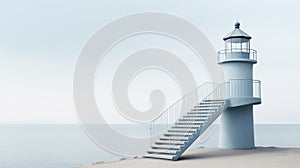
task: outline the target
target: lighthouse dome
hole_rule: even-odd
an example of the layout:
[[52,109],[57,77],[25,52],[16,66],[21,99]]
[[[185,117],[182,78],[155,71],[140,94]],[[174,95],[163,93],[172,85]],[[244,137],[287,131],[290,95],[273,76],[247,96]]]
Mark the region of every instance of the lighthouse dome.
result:
[[232,31],[227,35],[223,38],[224,41],[232,38],[240,38],[251,39],[251,37],[246,33],[240,29],[240,23],[238,22],[237,21],[234,25],[235,29]]

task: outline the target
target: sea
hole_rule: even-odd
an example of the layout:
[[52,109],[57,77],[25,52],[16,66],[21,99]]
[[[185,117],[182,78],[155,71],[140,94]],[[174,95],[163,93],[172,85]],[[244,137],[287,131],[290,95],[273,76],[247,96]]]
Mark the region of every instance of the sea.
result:
[[[92,164],[98,162],[106,162],[118,160],[125,157],[114,154],[103,149],[92,141],[84,132],[80,125],[63,125],[31,124],[19,125],[0,125],[0,168],[66,168]],[[255,126],[255,140],[256,146],[269,147],[281,147],[285,148],[300,147],[300,124],[259,124]],[[192,148],[203,147],[218,147],[218,126],[205,142],[195,142]],[[120,125],[116,126],[121,130],[128,131],[141,135],[142,134],[149,134],[149,130],[146,126],[137,128],[126,125]]]

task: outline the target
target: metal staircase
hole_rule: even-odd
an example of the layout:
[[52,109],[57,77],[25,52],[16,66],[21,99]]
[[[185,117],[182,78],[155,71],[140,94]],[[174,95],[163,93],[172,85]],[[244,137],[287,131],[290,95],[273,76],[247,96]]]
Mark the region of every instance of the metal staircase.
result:
[[[211,83],[207,83],[197,88],[192,92],[181,99],[171,106],[159,116],[151,122],[150,127],[151,137],[151,149],[149,149],[144,157],[149,158],[176,160],[189,148],[192,144],[220,115],[223,111],[228,106],[228,102],[226,98],[225,91],[228,87],[228,83],[219,84]],[[178,110],[180,111],[178,116],[173,114],[178,114]]]

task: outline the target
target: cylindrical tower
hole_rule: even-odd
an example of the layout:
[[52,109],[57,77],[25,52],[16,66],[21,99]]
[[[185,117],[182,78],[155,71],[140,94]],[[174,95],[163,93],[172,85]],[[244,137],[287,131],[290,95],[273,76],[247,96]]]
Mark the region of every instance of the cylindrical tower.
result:
[[260,90],[260,81],[253,80],[253,64],[257,63],[256,54],[255,50],[250,49],[250,41],[251,37],[240,29],[240,23],[236,22],[235,25],[235,29],[225,37],[223,39],[225,42],[225,49],[218,52],[218,63],[222,66],[226,83],[227,83],[226,96],[229,102],[229,106],[222,114],[220,126],[219,146],[220,148],[239,149],[255,148],[254,138],[253,115],[253,104],[257,104],[261,103]]

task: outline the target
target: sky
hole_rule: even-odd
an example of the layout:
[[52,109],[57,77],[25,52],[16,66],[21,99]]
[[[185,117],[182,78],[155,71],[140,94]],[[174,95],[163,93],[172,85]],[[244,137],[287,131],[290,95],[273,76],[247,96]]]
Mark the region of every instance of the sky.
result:
[[[222,49],[224,45],[222,38],[233,29],[233,24],[238,20],[241,24],[241,29],[252,36],[251,47],[258,51],[258,64],[254,65],[254,78],[262,81],[262,104],[254,107],[254,122],[258,124],[291,124],[300,123],[300,108],[298,104],[300,90],[299,67],[300,58],[299,54],[300,24],[299,20],[300,12],[300,2],[295,0],[277,1],[268,1],[256,0],[250,1],[232,0],[220,1],[214,0],[210,1],[194,0],[187,1],[179,0],[154,0],[150,1],[140,0],[126,0],[77,1],[71,0],[61,1],[57,0],[33,1],[10,0],[12,1],[0,1],[0,73],[1,77],[0,88],[0,124],[74,124],[78,123],[73,102],[73,79],[75,66],[81,50],[90,37],[103,26],[120,17],[139,12],[152,11],[168,13],[184,18],[199,28],[208,38],[216,50]],[[139,94],[142,81],[151,78],[159,77],[166,80],[159,83],[154,83],[155,87],[159,85],[166,90],[166,95],[170,94],[167,104],[171,104],[181,96],[171,78],[159,72],[149,72],[135,79],[136,85],[129,94],[136,108],[144,109],[149,107],[145,98],[150,95],[143,96]],[[151,46],[161,45],[167,48],[172,46],[180,49],[179,44],[168,39],[147,36],[129,40],[128,45],[133,44],[138,40],[144,42],[134,47],[145,47],[146,41],[152,40]],[[197,76],[196,80],[200,83],[208,77]],[[111,54],[122,55],[121,50],[115,49]],[[189,53],[184,47],[180,47],[182,54]],[[98,100],[104,99],[111,100],[98,94]],[[110,119],[110,113],[104,114]],[[192,70],[197,65],[191,65]],[[144,92],[148,94],[150,88]]]

